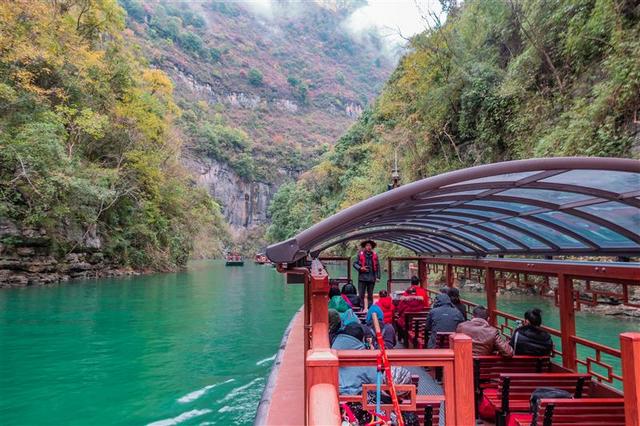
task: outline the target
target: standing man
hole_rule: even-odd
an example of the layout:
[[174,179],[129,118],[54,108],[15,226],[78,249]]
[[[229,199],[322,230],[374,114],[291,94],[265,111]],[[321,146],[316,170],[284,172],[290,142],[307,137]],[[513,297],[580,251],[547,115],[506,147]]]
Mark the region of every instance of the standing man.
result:
[[373,306],[373,292],[375,284],[380,278],[380,265],[377,253],[373,250],[376,246],[375,242],[371,240],[367,240],[360,243],[361,250],[359,252],[353,266],[359,273],[358,282],[359,295],[364,302],[365,298],[365,291],[367,294],[367,307]]

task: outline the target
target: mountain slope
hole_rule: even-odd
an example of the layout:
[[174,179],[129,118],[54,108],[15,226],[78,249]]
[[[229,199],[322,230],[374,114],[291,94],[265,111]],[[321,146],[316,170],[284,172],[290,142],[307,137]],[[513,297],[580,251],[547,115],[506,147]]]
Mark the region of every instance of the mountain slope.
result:
[[125,13],[116,1],[84,2],[59,0],[55,2],[39,1],[0,2],[0,283],[24,285],[61,279],[101,275],[112,268],[131,267],[138,269],[174,270],[184,266],[193,251],[195,239],[206,240],[218,254],[225,232],[218,206],[205,192],[197,188],[180,162],[181,142],[173,125],[179,112],[172,95],[173,87],[166,74],[144,64],[122,37]]
[[189,149],[184,158],[188,167],[200,175],[200,181],[222,204],[225,217],[236,230],[258,226],[268,222],[267,207],[277,187],[310,167],[361,113],[363,108],[373,99],[391,69],[390,61],[382,56],[382,41],[373,33],[354,37],[341,25],[358,2],[345,2],[342,6],[326,3],[273,2],[268,10],[256,10],[254,3],[178,2],[122,0],[129,14],[128,25],[131,30],[131,39],[140,45],[150,63],[167,73],[175,84],[175,97],[183,112],[180,122]]
[[386,190],[395,150],[398,154],[404,183],[458,168],[512,159],[552,156],[599,156],[640,157],[640,126],[637,119],[640,106],[640,8],[637,2],[605,0],[564,0],[556,2],[485,0],[469,0],[459,7],[450,1],[446,24],[413,37],[409,53],[403,57],[371,110],[367,111],[322,161],[296,183],[281,188],[272,205],[273,224],[268,231],[272,241],[286,239],[312,223],[370,196]]

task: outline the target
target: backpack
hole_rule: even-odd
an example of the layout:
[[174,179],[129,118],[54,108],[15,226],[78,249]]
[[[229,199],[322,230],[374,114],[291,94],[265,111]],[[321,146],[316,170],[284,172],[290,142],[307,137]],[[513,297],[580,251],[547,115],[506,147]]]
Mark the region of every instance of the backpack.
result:
[[574,397],[574,395],[564,390],[555,388],[545,387],[535,389],[530,398],[530,409],[533,416],[531,424],[537,424],[537,419],[539,403],[541,399],[570,399]]

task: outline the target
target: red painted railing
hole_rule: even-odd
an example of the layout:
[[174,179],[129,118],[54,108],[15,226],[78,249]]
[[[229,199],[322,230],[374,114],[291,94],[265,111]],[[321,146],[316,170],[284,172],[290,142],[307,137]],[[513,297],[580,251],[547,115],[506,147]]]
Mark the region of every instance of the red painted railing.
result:
[[[455,274],[471,277],[483,278],[490,320],[506,336],[510,336],[516,326],[517,316],[498,310],[496,300],[499,288],[505,280],[515,280],[524,286],[547,285],[550,276],[557,279],[557,297],[562,330],[542,327],[561,341],[561,346],[553,350],[555,355],[561,357],[563,367],[574,371],[585,370],[601,383],[624,386],[626,426],[640,426],[640,333],[625,333],[621,335],[621,349],[617,350],[576,336],[574,312],[580,307],[574,286],[574,280],[591,280],[595,282],[615,282],[623,285],[624,294],[628,294],[628,286],[640,284],[640,270],[622,266],[598,266],[597,264],[506,259],[424,258],[406,258],[388,259],[389,285],[407,283],[407,277],[394,277],[393,272],[393,261],[416,261],[422,285],[426,287],[428,272],[436,270],[446,273],[446,285],[453,286],[456,279]],[[305,395],[307,424],[316,425],[340,424],[338,400],[338,369],[345,366],[374,365],[377,351],[334,351],[329,348],[327,298],[329,282],[326,272],[317,264],[305,278],[305,326],[308,339],[305,346]],[[451,341],[452,349],[432,350],[394,350],[389,352],[389,358],[394,365],[441,366],[444,370],[444,394],[447,425],[460,424],[473,424],[473,383],[471,361],[471,340],[465,336],[455,334]],[[616,372],[607,358],[619,359],[623,375]],[[592,355],[578,355],[578,346],[592,351]],[[475,304],[463,300],[469,313]]]

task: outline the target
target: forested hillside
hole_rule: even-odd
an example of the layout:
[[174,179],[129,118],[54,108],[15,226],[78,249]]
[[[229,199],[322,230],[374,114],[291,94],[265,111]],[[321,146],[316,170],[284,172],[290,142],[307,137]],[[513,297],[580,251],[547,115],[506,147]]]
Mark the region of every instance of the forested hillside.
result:
[[561,0],[552,2],[503,0],[468,0],[460,7],[454,2],[443,2],[448,13],[446,22],[412,38],[409,53],[403,57],[374,106],[368,110],[316,167],[302,176],[297,183],[283,186],[275,197],[271,209],[273,224],[269,229],[270,240],[281,240],[340,209],[387,189],[394,155],[397,148],[403,182],[408,182],[454,169],[504,160],[535,157],[576,155],[640,157],[640,128],[638,113],[640,106],[640,6],[633,0]]
[[363,2],[353,1],[329,2],[318,1],[226,2],[213,1],[187,2],[175,0],[120,0],[127,13],[127,38],[140,46],[140,52],[156,67],[166,72],[174,83],[176,101],[183,112],[178,124],[185,141],[184,162],[198,177],[198,181],[221,203],[223,213],[237,235],[268,223],[267,207],[279,185],[296,177],[317,162],[318,157],[328,149],[358,117],[366,105],[371,102],[392,70],[391,60],[383,54],[382,41],[374,30],[354,37],[343,25],[344,20]]
[[95,276],[110,268],[130,267],[171,270],[184,266],[194,248],[194,241],[204,242],[208,253],[219,251],[225,228],[217,203],[199,188],[181,165],[181,138],[174,124],[181,113],[173,98],[173,85],[165,73],[149,66],[122,36],[125,25],[125,13],[116,0],[84,1],[71,0],[23,1],[0,2],[0,282],[24,285],[74,277]]

